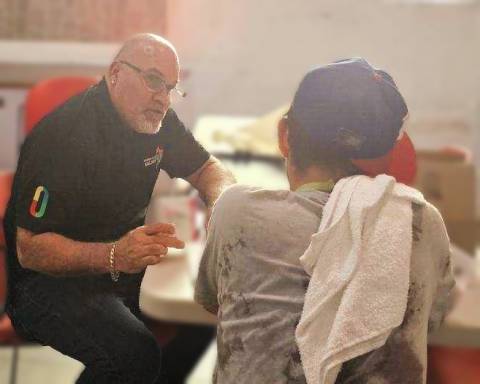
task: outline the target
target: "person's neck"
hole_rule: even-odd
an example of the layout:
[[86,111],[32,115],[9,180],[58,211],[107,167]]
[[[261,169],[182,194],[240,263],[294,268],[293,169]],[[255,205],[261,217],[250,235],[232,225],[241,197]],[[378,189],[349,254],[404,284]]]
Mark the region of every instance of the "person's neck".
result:
[[310,183],[334,181],[336,180],[332,173],[324,169],[317,167],[310,167],[305,170],[301,171],[289,167],[288,178],[290,186],[290,190],[294,191],[303,185]]

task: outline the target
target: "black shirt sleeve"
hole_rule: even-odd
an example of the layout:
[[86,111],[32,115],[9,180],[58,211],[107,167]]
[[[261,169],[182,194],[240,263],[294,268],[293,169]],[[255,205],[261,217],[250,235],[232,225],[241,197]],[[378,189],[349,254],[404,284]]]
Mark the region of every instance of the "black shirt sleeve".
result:
[[79,150],[80,146],[75,146],[75,141],[61,134],[62,127],[57,133],[54,128],[41,126],[36,128],[37,132],[33,132],[23,147],[17,170],[15,185],[15,199],[16,225],[35,233],[54,232],[65,235],[74,224],[75,213],[81,206],[82,194],[86,185],[84,174],[85,163]]
[[167,144],[162,163],[162,168],[168,173],[170,177],[177,177],[184,178],[189,176],[201,167],[208,159],[210,155],[203,147],[200,143],[198,143],[192,134],[179,119],[174,111],[170,109],[167,114],[164,120],[164,125]]

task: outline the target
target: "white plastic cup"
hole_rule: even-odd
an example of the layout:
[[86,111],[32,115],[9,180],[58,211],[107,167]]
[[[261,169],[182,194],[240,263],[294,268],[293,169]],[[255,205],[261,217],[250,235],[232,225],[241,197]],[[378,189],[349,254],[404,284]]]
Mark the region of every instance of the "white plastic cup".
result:
[[196,235],[196,202],[194,197],[183,195],[178,196],[161,196],[154,199],[151,203],[148,214],[148,223],[171,223],[175,225],[177,237],[186,243],[192,241]]

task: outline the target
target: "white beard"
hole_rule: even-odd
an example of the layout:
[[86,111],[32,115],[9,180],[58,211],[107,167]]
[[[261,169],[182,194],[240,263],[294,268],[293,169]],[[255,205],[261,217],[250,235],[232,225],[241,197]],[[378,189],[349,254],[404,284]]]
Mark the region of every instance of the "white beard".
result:
[[146,120],[148,119],[143,118],[137,125],[137,127],[136,131],[140,133],[149,134],[157,134],[162,126],[162,121],[161,121],[157,124],[156,124],[152,121]]

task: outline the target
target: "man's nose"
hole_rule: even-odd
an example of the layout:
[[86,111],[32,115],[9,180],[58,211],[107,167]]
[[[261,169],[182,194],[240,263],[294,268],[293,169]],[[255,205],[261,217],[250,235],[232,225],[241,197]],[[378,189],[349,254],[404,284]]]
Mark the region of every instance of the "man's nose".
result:
[[170,92],[166,90],[160,90],[154,93],[153,94],[153,100],[160,103],[166,107],[167,108],[168,108],[171,102]]

